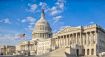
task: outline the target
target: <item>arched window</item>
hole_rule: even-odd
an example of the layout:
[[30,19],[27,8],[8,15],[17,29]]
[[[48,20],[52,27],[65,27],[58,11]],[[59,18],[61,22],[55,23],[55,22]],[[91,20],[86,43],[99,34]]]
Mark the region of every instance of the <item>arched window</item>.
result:
[[89,49],[87,49],[87,55],[89,55]]
[[91,55],[94,55],[94,49],[91,49]]
[[84,57],[85,54],[85,49],[82,49],[82,53]]

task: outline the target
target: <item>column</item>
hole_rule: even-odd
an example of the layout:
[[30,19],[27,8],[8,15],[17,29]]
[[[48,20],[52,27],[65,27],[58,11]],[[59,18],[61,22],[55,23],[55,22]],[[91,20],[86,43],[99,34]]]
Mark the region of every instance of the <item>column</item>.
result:
[[83,44],[84,46],[85,40],[85,35],[86,34],[82,33]]
[[56,37],[55,40],[55,47],[58,47],[58,42],[57,44],[58,39]]
[[62,47],[62,40],[63,36],[61,36],[60,39],[60,47]]
[[65,46],[65,36],[64,34],[62,40],[63,38],[62,42],[64,48]]
[[90,45],[90,32],[88,32],[88,45]]
[[61,48],[62,46],[62,41],[63,37],[60,38],[61,42],[60,41],[61,44]]
[[91,49],[89,47],[89,55],[91,55]]
[[71,44],[73,44],[73,34],[71,34]]
[[72,43],[72,34],[70,34],[70,47]]
[[59,38],[56,39],[58,39],[57,43],[57,47],[59,47]]
[[91,45],[91,32],[89,32],[88,37],[89,45]]
[[81,41],[80,37],[80,33],[78,33],[78,44],[80,45],[81,44],[80,41]]
[[68,46],[70,46],[70,41],[71,43],[70,38],[71,40],[70,35],[70,33],[69,35]]
[[87,55],[87,49],[85,49],[85,55]]
[[88,33],[86,33],[86,45],[88,45]]
[[59,47],[61,47],[61,45],[60,41],[61,41],[59,36]]
[[77,32],[77,44],[79,44],[79,37],[78,36],[79,34]]
[[60,43],[59,40],[59,35],[58,37],[58,48],[60,44],[59,43]]
[[76,34],[74,32],[74,38],[73,36],[74,40],[74,44],[76,44]]
[[86,32],[84,36],[84,42],[85,40],[84,45],[86,45]]
[[80,31],[80,45],[84,44],[83,43],[82,39],[82,35]]
[[76,35],[76,45],[77,43],[77,39],[78,41],[77,36],[77,32]]
[[75,33],[74,32],[73,37],[74,45],[76,41],[75,37]]
[[75,34],[75,44],[77,44],[77,40],[76,33]]
[[65,44],[64,44],[66,48],[67,44],[67,38],[66,34],[64,40],[65,38]]
[[74,42],[73,33],[71,38],[72,40],[72,44],[74,44]]
[[93,35],[91,31],[90,33],[90,45],[94,44],[93,43]]
[[94,42],[95,40],[94,44],[95,43],[98,41],[96,40],[98,37],[98,32],[96,30],[94,33]]
[[69,35],[67,35],[67,46],[69,46]]
[[80,32],[78,36],[79,38],[79,43],[81,46],[81,43]]

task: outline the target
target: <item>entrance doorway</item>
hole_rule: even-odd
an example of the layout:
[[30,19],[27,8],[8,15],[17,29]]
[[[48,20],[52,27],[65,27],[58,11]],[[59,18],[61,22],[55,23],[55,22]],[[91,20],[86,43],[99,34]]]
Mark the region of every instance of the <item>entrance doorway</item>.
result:
[[76,49],[76,55],[79,56],[79,49]]

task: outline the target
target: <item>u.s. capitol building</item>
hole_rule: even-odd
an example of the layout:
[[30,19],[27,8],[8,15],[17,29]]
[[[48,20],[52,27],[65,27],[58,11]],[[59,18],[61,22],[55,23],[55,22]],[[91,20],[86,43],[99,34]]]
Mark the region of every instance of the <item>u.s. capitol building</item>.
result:
[[61,29],[56,33],[52,33],[52,30],[49,24],[45,18],[44,10],[42,10],[41,16],[39,20],[36,23],[32,33],[32,40],[28,41],[26,41],[22,42],[17,45],[16,46],[16,52],[19,56],[21,54],[26,55],[28,54],[33,55],[37,55],[35,56],[47,54],[51,55],[49,57],[59,56],[60,57],[65,57],[73,55],[78,56],[86,56],[88,57],[93,56],[91,57],[96,56],[100,53],[103,52],[105,52],[105,30],[103,29],[99,26],[95,24],[86,26],[79,26],[75,27],[67,26]]

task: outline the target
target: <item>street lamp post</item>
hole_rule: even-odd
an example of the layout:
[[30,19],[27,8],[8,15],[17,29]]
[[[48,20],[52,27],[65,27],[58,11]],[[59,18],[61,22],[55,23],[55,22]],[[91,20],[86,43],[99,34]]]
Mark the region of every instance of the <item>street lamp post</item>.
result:
[[28,41],[28,56],[30,56],[30,41]]
[[4,55],[6,55],[7,51],[7,49],[5,45],[4,47]]
[[34,41],[35,49],[35,54],[37,54],[37,41]]

